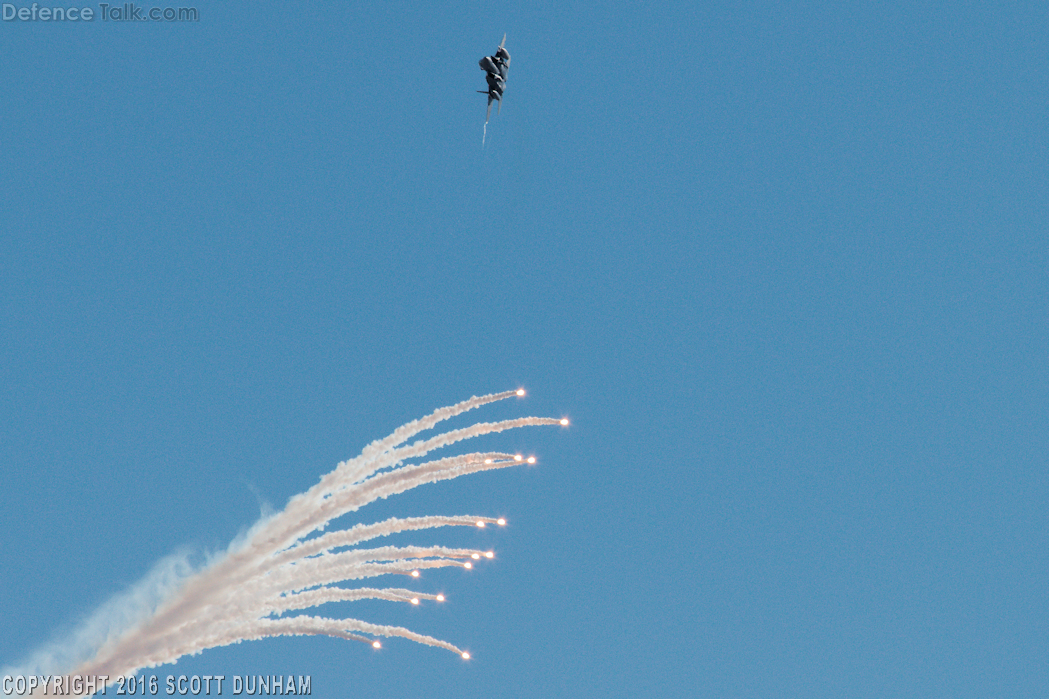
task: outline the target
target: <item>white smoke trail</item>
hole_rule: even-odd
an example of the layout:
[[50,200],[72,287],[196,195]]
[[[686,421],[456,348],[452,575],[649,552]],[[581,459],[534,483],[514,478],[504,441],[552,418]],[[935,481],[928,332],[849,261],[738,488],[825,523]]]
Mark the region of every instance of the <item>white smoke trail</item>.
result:
[[491,557],[491,553],[467,549],[385,546],[369,549],[354,548],[359,543],[400,532],[448,526],[483,526],[504,521],[474,516],[436,516],[386,520],[307,538],[332,520],[374,501],[425,484],[522,463],[522,456],[497,452],[453,456],[419,464],[404,465],[404,461],[473,437],[525,426],[568,424],[563,420],[533,417],[477,424],[405,445],[406,441],[437,423],[489,403],[524,393],[509,391],[468,399],[400,427],[388,437],[368,445],[358,457],[341,463],[309,490],[290,499],[284,510],[257,523],[245,536],[209,565],[165,589],[167,594],[154,604],[153,612],[123,632],[97,638],[97,652],[88,660],[71,664],[55,655],[42,661],[52,666],[39,669],[91,676],[128,676],[143,668],[174,662],[181,656],[237,642],[284,635],[325,635],[375,644],[375,636],[398,636],[469,656],[454,645],[398,627],[378,625],[359,620],[283,614],[337,601],[379,599],[417,604],[422,600],[443,600],[443,596],[418,593],[402,588],[342,588],[338,583],[389,574],[417,576],[419,570],[451,566],[472,566],[472,560]]

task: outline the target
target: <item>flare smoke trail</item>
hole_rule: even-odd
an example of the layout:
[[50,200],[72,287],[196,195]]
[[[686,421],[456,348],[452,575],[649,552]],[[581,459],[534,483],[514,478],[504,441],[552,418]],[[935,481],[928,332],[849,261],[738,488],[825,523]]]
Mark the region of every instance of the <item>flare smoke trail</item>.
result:
[[389,546],[358,548],[358,544],[395,533],[446,526],[479,526],[504,522],[487,517],[439,516],[392,519],[307,538],[335,518],[354,511],[371,502],[428,483],[523,463],[522,456],[498,452],[476,453],[405,465],[404,461],[472,437],[527,426],[567,424],[567,420],[527,417],[491,423],[483,422],[407,444],[410,438],[442,421],[484,405],[524,393],[509,391],[472,398],[397,428],[389,437],[369,444],[359,456],[341,463],[306,492],[291,498],[284,510],[257,523],[242,541],[234,544],[218,559],[188,578],[146,619],[115,638],[103,642],[94,657],[71,670],[72,674],[126,676],[143,668],[174,662],[181,656],[245,640],[287,635],[326,635],[379,645],[376,637],[397,636],[469,656],[453,644],[399,627],[378,625],[355,619],[300,615],[281,617],[285,612],[312,608],[324,603],[371,598],[419,604],[419,600],[440,600],[444,597],[418,593],[402,588],[340,587],[338,583],[391,574],[418,576],[417,570],[453,566],[471,567],[471,560],[492,556],[482,551],[443,547]]

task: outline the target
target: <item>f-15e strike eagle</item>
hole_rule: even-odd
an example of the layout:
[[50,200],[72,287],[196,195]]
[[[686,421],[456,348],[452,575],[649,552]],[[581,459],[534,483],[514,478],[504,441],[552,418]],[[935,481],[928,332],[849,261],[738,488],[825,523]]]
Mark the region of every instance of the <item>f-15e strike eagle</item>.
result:
[[505,33],[495,55],[483,57],[479,62],[480,68],[485,71],[488,90],[477,92],[488,95],[488,102],[485,125],[487,124],[490,116],[490,108],[493,100],[498,101],[497,115],[501,107],[501,100],[505,87],[510,59],[510,54],[504,47],[506,37]]

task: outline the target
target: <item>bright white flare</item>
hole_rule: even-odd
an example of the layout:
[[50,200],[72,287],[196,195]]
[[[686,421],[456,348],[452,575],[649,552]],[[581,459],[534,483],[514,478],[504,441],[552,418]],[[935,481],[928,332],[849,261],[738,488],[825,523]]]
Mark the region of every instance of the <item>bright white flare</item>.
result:
[[524,396],[525,394],[525,390],[523,389],[519,389],[516,391],[516,395],[519,396]]
[[564,426],[568,426],[570,421],[566,418],[562,418],[559,422],[560,425]]
[[497,520],[497,524],[501,526],[503,526],[506,524],[506,520],[504,518],[500,518]]
[[348,529],[317,534],[333,520],[379,499],[425,484],[520,463],[522,456],[497,452],[465,454],[421,463],[405,463],[462,440],[519,427],[558,424],[557,419],[532,417],[477,424],[408,443],[411,438],[438,423],[484,405],[524,393],[524,389],[472,398],[400,427],[388,437],[368,445],[358,457],[341,463],[309,490],[292,498],[283,511],[256,524],[246,537],[205,568],[191,576],[146,619],[101,644],[94,657],[75,668],[52,668],[54,672],[88,675],[128,676],[140,669],[174,662],[183,655],[243,641],[286,635],[325,635],[370,643],[375,649],[382,646],[375,636],[396,636],[460,653],[467,660],[470,654],[447,642],[394,626],[378,625],[351,618],[333,618],[285,613],[312,608],[330,602],[374,598],[418,604],[421,598],[444,600],[444,595],[424,595],[401,589],[348,588],[337,583],[391,574],[419,576],[422,569],[461,565],[471,569],[470,558],[480,558],[481,552],[460,548],[404,546],[359,547],[360,543],[399,532],[446,526],[483,526],[486,520],[504,525],[506,521],[464,516],[394,518],[373,524],[359,524]]
[[528,464],[535,464],[536,462],[536,458],[534,457],[530,457],[526,460]]

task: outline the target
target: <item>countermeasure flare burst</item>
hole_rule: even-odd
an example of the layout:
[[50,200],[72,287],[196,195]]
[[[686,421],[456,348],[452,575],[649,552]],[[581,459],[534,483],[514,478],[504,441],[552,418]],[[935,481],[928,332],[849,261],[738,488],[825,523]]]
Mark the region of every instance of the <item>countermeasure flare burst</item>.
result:
[[470,654],[452,644],[399,627],[373,624],[358,619],[292,615],[284,613],[358,599],[382,599],[418,605],[421,600],[444,601],[444,595],[431,595],[398,588],[341,587],[341,582],[392,574],[416,579],[422,570],[452,566],[473,567],[472,561],[493,558],[490,551],[439,547],[391,546],[360,548],[360,543],[400,532],[447,526],[504,525],[506,519],[472,516],[443,516],[396,518],[318,535],[331,521],[376,500],[425,484],[522,463],[521,455],[498,452],[473,453],[418,463],[404,463],[437,449],[470,438],[525,426],[560,425],[558,418],[530,417],[479,423],[410,443],[410,439],[440,422],[490,403],[521,395],[523,391],[513,390],[469,399],[398,428],[388,437],[368,445],[358,457],[341,463],[309,490],[290,499],[284,510],[256,524],[245,539],[230,546],[226,553],[189,577],[146,618],[112,638],[100,639],[94,657],[74,668],[49,668],[53,672],[115,677],[132,675],[139,669],[175,662],[181,656],[246,640],[288,635],[323,635],[365,642],[377,649],[383,647],[378,637],[397,636],[452,651],[468,659]]

